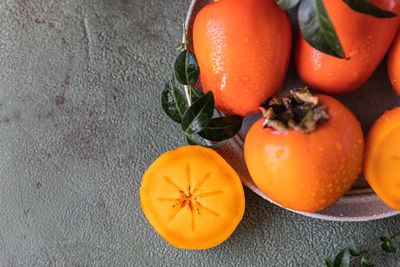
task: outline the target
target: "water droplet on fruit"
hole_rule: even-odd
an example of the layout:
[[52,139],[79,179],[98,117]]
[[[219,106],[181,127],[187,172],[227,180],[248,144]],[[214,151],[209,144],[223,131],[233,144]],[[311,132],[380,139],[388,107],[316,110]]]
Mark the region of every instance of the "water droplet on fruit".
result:
[[275,154],[277,159],[280,159],[284,152],[284,150],[282,149],[280,149],[276,151]]

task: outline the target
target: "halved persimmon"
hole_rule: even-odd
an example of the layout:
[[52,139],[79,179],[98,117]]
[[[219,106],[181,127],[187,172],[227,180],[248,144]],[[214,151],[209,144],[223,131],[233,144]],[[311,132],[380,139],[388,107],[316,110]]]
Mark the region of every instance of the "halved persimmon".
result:
[[364,173],[367,181],[376,193],[387,205],[396,210],[400,210],[400,107],[397,107],[392,110],[387,111],[375,122],[368,134],[366,145],[366,156],[364,166]]
[[207,249],[218,245],[227,239],[233,232],[243,217],[245,205],[244,193],[240,178],[232,168],[218,153],[211,149],[198,146],[185,146],[165,153],[158,158],[148,169],[144,175],[141,186],[140,195],[142,210],[153,227],[166,241],[177,248],[190,249]]

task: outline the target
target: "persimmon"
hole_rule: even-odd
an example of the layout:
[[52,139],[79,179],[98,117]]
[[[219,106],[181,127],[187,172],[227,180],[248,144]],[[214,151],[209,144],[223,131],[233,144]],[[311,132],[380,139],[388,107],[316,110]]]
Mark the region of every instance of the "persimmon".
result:
[[240,178],[232,168],[218,153],[211,149],[198,146],[185,146],[165,153],[152,163],[145,173],[142,182],[140,190],[141,207],[146,217],[157,232],[168,242],[177,248],[190,249],[206,249],[218,245],[227,239],[233,232],[243,217],[245,206],[244,192]]
[[212,91],[215,98],[216,107],[225,113],[244,116],[258,112],[258,106],[268,98],[279,91],[286,75],[290,56],[292,36],[291,25],[287,13],[280,9],[274,0],[221,0],[205,6],[196,16],[193,28],[193,42],[194,50],[200,69],[200,81],[205,92]]
[[388,55],[387,64],[388,74],[393,87],[396,93],[400,96],[400,33],[398,33],[397,36],[394,41]]
[[[385,55],[396,34],[400,20],[398,16],[393,18],[378,18],[365,14],[354,11],[342,1],[332,0],[322,0],[325,6],[346,55],[350,59],[341,59],[323,53],[310,46],[305,40],[301,33],[299,32],[295,50],[295,65],[300,78],[311,87],[323,92],[333,94],[344,94],[352,91],[358,88],[370,77]],[[400,4],[399,0],[372,0],[372,2],[383,9],[399,14]]]
[[361,173],[364,149],[364,138],[360,123],[350,110],[334,98],[326,95],[318,95],[312,96],[306,89],[294,90],[289,98],[275,97],[267,102],[267,108],[262,108],[264,117],[254,123],[248,132],[245,140],[244,149],[245,161],[252,179],[260,190],[269,198],[283,207],[299,211],[314,212],[330,206],[348,191]]
[[367,136],[366,143],[366,154],[364,166],[364,171],[365,177],[369,184],[380,198],[389,206],[394,209],[400,210],[400,107],[395,108],[386,112],[374,123]]

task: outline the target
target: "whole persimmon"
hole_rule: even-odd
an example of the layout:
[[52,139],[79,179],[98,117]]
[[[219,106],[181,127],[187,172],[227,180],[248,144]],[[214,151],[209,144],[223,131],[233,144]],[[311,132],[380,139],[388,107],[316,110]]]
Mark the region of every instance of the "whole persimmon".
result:
[[399,32],[393,43],[388,55],[387,64],[388,74],[393,87],[396,93],[400,96],[400,32]]
[[364,171],[365,177],[369,184],[380,198],[389,206],[396,210],[400,210],[400,107],[397,107],[389,111],[386,111],[374,124],[367,135],[366,148],[366,154],[364,166]]
[[245,206],[244,192],[240,178],[230,165],[216,152],[212,149],[199,146],[185,146],[165,153],[153,162],[144,174],[140,190],[141,207],[146,217],[157,232],[168,242],[175,247],[185,249],[207,249],[218,245],[227,239],[233,232],[243,217]]
[[313,96],[305,89],[292,90],[291,97],[274,97],[267,101],[262,107],[264,117],[257,121],[250,129],[245,139],[244,149],[245,161],[252,179],[260,190],[270,199],[283,207],[298,211],[313,212],[323,209],[331,205],[346,193],[357,179],[362,170],[362,166],[364,150],[364,139],[362,130],[359,122],[352,112],[337,100],[332,97],[324,95],[317,95]]
[[225,113],[244,116],[258,112],[258,106],[271,96],[277,93],[281,87],[287,71],[291,49],[292,34],[290,21],[286,13],[280,9],[274,0],[220,0],[204,7],[196,16],[193,28],[193,42],[194,50],[200,69],[200,81],[205,92],[212,91],[214,95],[217,108]]
[[[338,0],[323,0],[327,12],[335,29],[344,51],[348,59],[341,59],[321,52],[310,46],[305,40],[301,33],[299,32],[295,50],[295,64],[298,74],[303,81],[311,87],[320,91],[331,94],[344,94],[352,91],[358,88],[370,77],[385,55],[396,34],[399,24],[399,17],[389,18],[378,18],[365,14],[357,12],[350,8],[344,1]],[[372,0],[370,1],[381,8],[399,14],[400,2],[397,0]]]

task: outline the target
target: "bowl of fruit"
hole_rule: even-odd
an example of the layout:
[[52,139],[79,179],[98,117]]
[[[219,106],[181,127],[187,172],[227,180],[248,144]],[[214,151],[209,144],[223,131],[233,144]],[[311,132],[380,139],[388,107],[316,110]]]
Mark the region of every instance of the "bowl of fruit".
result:
[[263,198],[283,208],[309,217],[339,221],[366,221],[400,214],[400,35],[398,31],[400,23],[400,2],[396,0],[373,1],[271,0],[193,0],[183,28],[183,41],[176,46],[179,52],[174,65],[174,73],[165,83],[162,93],[162,106],[167,115],[182,127],[183,132],[192,148],[184,147],[168,152],[155,161],[146,172],[142,181],[141,200],[144,213],[157,231],[170,243],[180,248],[199,249],[208,248],[220,243],[230,235],[240,220],[244,209],[243,191],[237,182],[238,178],[248,188]]
[[[388,177],[392,182],[384,185],[386,189],[381,188],[381,195],[391,194],[397,203],[391,205],[375,193],[373,183],[378,187],[382,186],[378,176],[395,176],[395,170],[384,172],[372,169],[368,185],[363,174],[364,166],[369,167],[382,164],[373,159],[376,153],[393,153],[389,151],[371,152],[382,145],[374,134],[368,135],[368,146],[364,146],[364,137],[369,131],[375,120],[383,114],[381,121],[396,115],[385,114],[400,104],[400,99],[393,89],[400,91],[396,77],[400,61],[400,43],[395,37],[400,20],[389,12],[398,12],[399,8],[394,1],[383,1],[380,5],[381,16],[362,13],[342,1],[326,2],[324,14],[328,14],[340,49],[308,42],[313,37],[309,24],[319,24],[311,18],[316,12],[303,1],[299,7],[286,6],[290,13],[285,12],[272,1],[223,1],[198,0],[192,2],[186,20],[186,40],[191,40],[189,48],[196,56],[200,70],[200,82],[196,88],[213,92],[216,106],[220,113],[240,115],[244,117],[242,128],[228,143],[217,150],[237,171],[245,185],[260,196],[274,203],[298,213],[315,218],[344,221],[360,221],[382,218],[398,214],[400,180]],[[316,105],[299,101],[299,94],[307,98],[303,88],[309,86]],[[389,166],[398,164],[395,156],[389,156]],[[325,107],[328,119],[321,118],[321,106]],[[375,135],[380,135],[388,126],[381,126]],[[391,51],[387,59],[383,59],[392,44]],[[365,156],[372,158],[363,164]],[[392,82],[387,78],[387,68]],[[306,119],[314,116],[314,122]],[[314,36],[323,33],[313,32]]]

